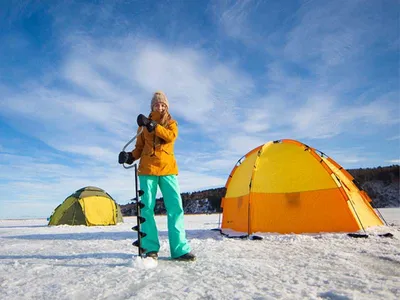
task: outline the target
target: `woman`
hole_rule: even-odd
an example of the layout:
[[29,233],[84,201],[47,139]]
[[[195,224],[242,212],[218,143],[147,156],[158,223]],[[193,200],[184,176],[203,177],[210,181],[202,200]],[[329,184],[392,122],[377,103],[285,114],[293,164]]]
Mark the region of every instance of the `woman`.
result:
[[168,227],[168,233],[171,256],[174,259],[192,261],[196,259],[195,255],[192,253],[186,237],[184,226],[184,214],[178,181],[177,180],[178,169],[174,154],[174,144],[178,134],[178,129],[177,122],[173,120],[168,110],[169,106],[168,100],[165,94],[158,90],[153,96],[151,103],[151,112],[148,118],[143,115],[138,116],[138,125],[146,127],[138,137],[136,142],[135,149],[131,152],[121,152],[119,155],[119,164],[126,163],[131,164],[136,160],[140,158],[140,162],[138,172],[140,187],[144,192],[141,201],[145,206],[141,210],[141,215],[147,220],[141,224],[141,230],[147,235],[141,239],[142,245],[146,252],[146,257],[157,259],[160,247],[154,213],[154,209],[156,202],[157,187],[160,187],[167,213]]

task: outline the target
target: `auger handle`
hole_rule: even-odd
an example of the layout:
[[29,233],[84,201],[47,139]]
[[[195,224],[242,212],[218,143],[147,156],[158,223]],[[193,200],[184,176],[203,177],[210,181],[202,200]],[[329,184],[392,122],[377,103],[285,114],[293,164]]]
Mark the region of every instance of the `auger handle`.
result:
[[[139,131],[134,137],[129,140],[123,148],[122,151],[125,151],[126,148],[141,134],[143,130],[143,127],[141,127]],[[124,162],[123,166],[126,170],[127,169],[134,167],[135,164],[130,165],[126,165]]]

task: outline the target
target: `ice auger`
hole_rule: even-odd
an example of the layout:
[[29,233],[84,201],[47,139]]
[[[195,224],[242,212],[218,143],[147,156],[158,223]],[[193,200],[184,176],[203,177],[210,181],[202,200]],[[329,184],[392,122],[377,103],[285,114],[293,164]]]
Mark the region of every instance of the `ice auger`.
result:
[[[141,216],[141,210],[144,206],[140,199],[140,198],[144,193],[144,191],[138,189],[138,171],[137,164],[135,163],[132,165],[127,165],[123,164],[123,167],[126,169],[134,168],[135,174],[135,196],[132,200],[136,205],[137,226],[132,227],[132,230],[137,231],[138,239],[131,244],[138,247],[138,255],[142,258],[147,249],[142,248],[142,244],[141,239],[147,234],[141,231],[141,224],[146,221],[144,217]],[[140,131],[123,147],[122,151],[124,151],[143,131],[143,126]]]

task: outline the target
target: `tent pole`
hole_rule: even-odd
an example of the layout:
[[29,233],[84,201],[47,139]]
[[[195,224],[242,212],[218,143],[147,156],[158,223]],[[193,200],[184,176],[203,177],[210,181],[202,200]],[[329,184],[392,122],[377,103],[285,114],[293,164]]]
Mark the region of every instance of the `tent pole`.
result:
[[381,213],[378,208],[375,208],[378,213],[380,217],[384,222],[386,226],[390,226],[388,224]]
[[250,216],[250,198],[249,196],[248,211],[248,228],[247,232],[248,230],[247,234],[249,238],[250,236],[250,227],[251,223]]
[[72,225],[75,225],[75,221],[76,209],[74,205],[73,209],[74,209],[72,220]]
[[352,207],[354,212],[355,212],[357,218],[361,226],[363,231],[366,232],[364,227],[361,221],[355,208],[351,200],[349,198],[348,200],[350,203]]

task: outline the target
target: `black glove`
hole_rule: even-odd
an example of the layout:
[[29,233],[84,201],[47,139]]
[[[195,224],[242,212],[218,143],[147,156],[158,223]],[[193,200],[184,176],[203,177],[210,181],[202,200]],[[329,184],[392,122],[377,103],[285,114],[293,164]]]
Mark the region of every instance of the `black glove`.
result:
[[119,153],[119,157],[118,160],[119,164],[125,164],[123,163],[132,164],[134,162],[134,158],[131,152],[127,152],[123,151]]
[[138,126],[145,126],[149,132],[152,132],[155,128],[157,124],[158,123],[154,121],[149,119],[145,116],[143,114],[139,114],[137,118],[137,122]]

